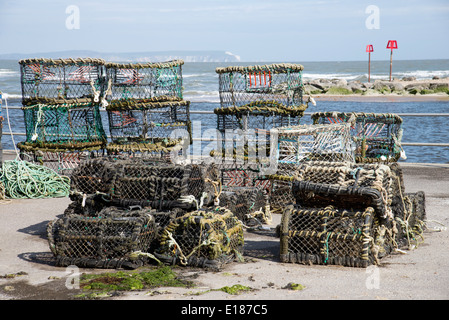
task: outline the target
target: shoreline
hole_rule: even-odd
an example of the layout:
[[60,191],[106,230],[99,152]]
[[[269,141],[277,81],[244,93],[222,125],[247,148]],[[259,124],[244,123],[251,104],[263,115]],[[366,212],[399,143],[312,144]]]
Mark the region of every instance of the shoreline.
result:
[[320,94],[311,96],[317,101],[344,101],[367,102],[428,102],[445,101],[449,101],[449,95],[441,95],[437,94],[431,95],[409,95],[387,94],[381,94],[363,95],[359,94],[337,95]]
[[418,80],[412,77],[405,77],[401,79],[393,79],[392,81],[384,80],[376,80],[373,82],[362,82],[357,80],[351,81],[347,81],[343,79],[316,79],[304,81],[305,97],[310,96],[319,101],[347,101],[392,102],[435,101],[449,101],[449,78],[445,78],[441,79],[436,77],[432,79]]

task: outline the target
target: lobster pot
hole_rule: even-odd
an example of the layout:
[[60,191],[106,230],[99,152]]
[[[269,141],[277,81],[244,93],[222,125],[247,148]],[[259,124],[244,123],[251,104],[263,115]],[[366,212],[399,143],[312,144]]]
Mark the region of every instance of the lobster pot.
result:
[[145,203],[156,208],[161,206],[165,208],[181,206],[195,208],[199,203],[207,204],[217,196],[218,172],[214,165],[195,164],[191,165],[178,165],[160,161],[154,161],[136,158],[130,159],[109,157],[105,157],[85,162],[74,171],[71,178],[71,189],[74,197],[86,194],[102,193],[107,198],[118,201],[127,201],[129,205],[135,202],[139,205]]
[[154,254],[158,259],[167,264],[172,265],[176,264],[184,266],[200,267],[214,269],[220,269],[223,265],[236,259],[240,260],[243,253],[243,249],[244,241],[242,224],[231,211],[223,207],[215,207],[208,209],[201,209],[187,213],[181,217],[175,219],[166,227],[162,235],[159,248],[155,250]]
[[221,136],[218,140],[217,150],[213,152],[214,157],[219,156],[226,161],[234,160],[237,163],[249,164],[264,163],[269,162],[271,146],[272,143],[270,130],[279,127],[299,125],[300,119],[303,115],[307,107],[306,105],[287,107],[274,101],[257,101],[248,105],[237,107],[216,108],[214,112],[217,116],[217,128]]
[[312,115],[313,122],[323,124],[346,122],[352,123],[351,135],[356,144],[355,154],[357,162],[395,162],[400,158],[402,150],[401,142],[403,133],[402,126],[402,118],[395,114],[359,113],[319,112]]
[[285,205],[295,203],[291,188],[291,181],[294,180],[298,169],[303,163],[316,162],[323,162],[324,165],[331,162],[355,162],[354,155],[354,148],[350,134],[350,129],[349,124],[334,124],[332,125],[302,125],[277,128],[274,131],[277,136],[277,150],[276,154],[277,164],[276,172],[267,176],[271,181],[270,205],[274,211],[282,210]]
[[117,103],[119,104],[124,100],[143,100],[160,97],[169,97],[182,99],[182,66],[185,62],[181,60],[174,60],[170,61],[157,63],[105,63],[106,74],[105,93],[108,103],[113,106]]
[[332,125],[303,125],[279,128],[275,130],[278,136],[278,148],[277,152],[278,168],[277,175],[292,176],[296,170],[297,166],[301,163],[309,161],[316,161],[339,162],[345,161],[350,162],[355,162],[354,155],[354,148],[350,134],[350,124],[334,124]]
[[75,150],[79,150],[88,148],[103,147],[106,143],[106,136],[104,131],[99,109],[99,104],[88,102],[86,103],[76,103],[52,105],[46,104],[39,104],[22,107],[26,129],[26,144],[30,146],[45,148]]
[[270,176],[270,180],[271,186],[269,196],[269,203],[270,207],[273,212],[278,212],[282,213],[286,205],[295,204],[296,200],[292,192],[292,178],[288,178],[281,176],[274,178]]
[[79,166],[81,162],[92,159],[104,156],[104,151],[99,145],[98,147],[84,148],[79,150],[73,149],[43,148],[25,143],[18,143],[17,145],[20,152],[20,158],[31,163],[41,165],[53,170],[57,173],[63,175],[70,176],[75,168]]
[[223,108],[230,107],[240,107],[249,105],[255,102],[265,105],[259,102],[275,102],[286,107],[291,107],[303,105],[303,86],[302,77],[303,65],[285,63],[279,64],[248,66],[233,66],[222,68],[217,68],[216,72],[219,76],[219,85],[220,103]]
[[235,67],[217,68],[216,72],[219,76],[219,82],[220,108],[216,108],[214,112],[217,116],[217,127],[222,137],[217,147],[219,154],[227,153],[226,158],[230,154],[231,158],[242,159],[249,162],[254,161],[261,161],[269,157],[270,139],[270,129],[284,126],[298,125],[299,121],[307,107],[303,102],[303,91],[302,74],[303,66],[298,64],[273,64],[271,65],[249,66],[245,67],[239,66]]
[[307,208],[291,206],[283,214],[281,224],[280,247],[280,258],[282,262],[309,264],[334,265],[340,265],[354,267],[366,267],[373,264],[379,264],[379,259],[391,252],[392,240],[385,226],[378,223],[373,209],[369,207],[360,211],[355,211],[336,209],[331,206],[324,208]]
[[102,90],[102,80],[104,76],[104,67],[105,61],[101,59],[84,58],[72,59],[42,59],[25,59],[19,61],[21,75],[22,97],[22,102],[24,106],[40,103],[59,104],[63,103],[84,102],[99,102],[99,98]]
[[249,187],[260,189],[269,192],[271,184],[269,179],[265,178],[257,165],[238,165],[233,161],[226,161],[228,162],[218,163],[217,166],[220,172],[221,183],[224,189],[231,188],[246,187],[251,188]]
[[149,154],[160,152],[167,153],[181,148],[184,144],[188,145],[191,141],[191,126],[189,110],[189,101],[177,100],[172,101],[165,99],[164,101],[144,103],[133,103],[124,101],[122,104],[109,105],[107,109],[111,139],[111,143],[109,143],[107,148],[110,153],[125,153],[144,154],[145,152]]
[[381,218],[385,218],[391,219],[393,214],[391,208],[393,192],[391,171],[389,166],[377,163],[369,164],[343,163],[310,162],[305,163],[298,167],[296,174],[296,178],[292,183],[292,192],[298,205],[313,207],[323,207],[329,205],[333,205],[339,208],[356,208],[360,210],[367,207],[373,207]]
[[60,218],[49,223],[47,230],[50,248],[56,259],[56,266],[63,266],[76,265],[80,267],[107,268],[136,268],[146,263],[148,255],[139,253],[148,253],[149,248],[156,236],[156,229],[153,216],[147,213],[147,210],[129,211],[113,207],[108,207],[100,211],[97,216],[87,216],[75,214],[67,214]]
[[423,234],[426,227],[425,223],[426,221],[426,211],[425,194],[422,190],[415,193],[405,193],[402,199],[403,201],[399,204],[394,212],[395,214],[395,220],[398,231],[396,238],[396,243],[399,248],[408,249],[413,246],[417,247],[424,239]]
[[226,207],[246,226],[258,226],[263,223],[269,223],[271,220],[271,214],[268,199],[268,194],[262,189],[251,187],[230,187],[225,189],[220,193],[219,202],[220,206]]

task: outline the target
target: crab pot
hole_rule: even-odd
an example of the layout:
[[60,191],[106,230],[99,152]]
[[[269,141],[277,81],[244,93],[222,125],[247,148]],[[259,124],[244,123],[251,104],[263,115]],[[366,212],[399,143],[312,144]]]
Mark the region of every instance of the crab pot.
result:
[[227,187],[229,188],[224,188],[219,197],[220,205],[227,208],[246,226],[258,226],[262,223],[268,223],[271,219],[271,214],[269,205],[267,192],[262,189],[250,187]]
[[18,143],[17,146],[18,147],[21,159],[35,164],[44,166],[51,169],[57,173],[62,175],[71,176],[73,170],[79,166],[84,161],[104,156],[104,150],[99,147],[94,147],[78,150],[74,149],[74,150],[51,148],[42,148],[24,143]]
[[165,99],[160,100],[156,102],[147,102],[143,103],[129,102],[124,101],[120,104],[108,105],[107,109],[111,139],[108,151],[114,152],[125,152],[129,151],[140,152],[157,152],[159,151],[170,152],[175,145],[192,143],[191,134],[191,126],[189,110],[189,101]]
[[80,102],[91,102],[99,99],[102,89],[102,80],[104,76],[104,67],[105,61],[101,59],[84,58],[72,59],[42,59],[25,59],[19,61],[21,74],[22,98],[23,105],[31,105],[39,103],[45,103],[54,104]]
[[279,64],[248,66],[233,66],[221,68],[217,68],[216,72],[219,76],[219,89],[221,108],[233,107],[234,108],[246,106],[256,102],[273,101],[287,108],[292,108],[303,104],[303,89],[302,76],[303,66],[298,64],[283,63]]
[[154,254],[158,259],[167,264],[172,265],[177,264],[183,266],[200,267],[218,270],[225,264],[230,262],[236,259],[240,260],[243,253],[243,249],[244,241],[242,224],[231,211],[223,207],[213,207],[215,208],[201,209],[187,213],[180,217],[173,220],[165,229],[162,235],[159,248],[155,250]]
[[26,129],[26,144],[34,147],[60,149],[77,149],[92,148],[105,145],[107,139],[104,131],[98,104],[89,102],[83,103],[57,104],[54,105],[46,104],[40,104],[25,106],[22,107]]
[[49,223],[47,230],[49,245],[52,252],[56,258],[56,266],[63,266],[76,265],[80,267],[105,268],[118,268],[133,269],[143,265],[148,261],[147,256],[136,254],[141,252],[147,253],[156,236],[156,228],[153,216],[146,209],[130,211],[113,207],[106,207],[95,216],[87,216],[75,214],[66,214],[62,217]]
[[359,113],[323,112],[319,112],[312,115],[313,122],[323,124],[347,122],[351,122],[351,135],[356,145],[355,154],[357,162],[396,162],[400,158],[402,149],[401,142],[403,133],[402,126],[402,118],[395,114]]
[[[297,64],[274,64],[259,66],[216,68],[219,78],[220,108],[216,108],[214,112],[217,116],[217,128],[223,137],[218,146],[219,152],[231,152],[235,158],[243,157],[247,161],[253,154],[260,159],[269,157],[270,137],[270,130],[277,127],[298,125],[307,107],[303,102],[302,66]],[[239,139],[234,139],[235,134],[239,135],[243,131],[243,152],[239,152]]]
[[[74,198],[78,195],[100,193],[110,200],[117,201],[147,201],[154,208],[161,206],[165,208],[173,208],[177,206],[194,207],[202,201],[205,204],[211,202],[216,193],[215,188],[218,183],[218,172],[214,165],[197,164],[187,165],[178,165],[161,161],[137,158],[114,157],[110,156],[83,162],[72,174],[71,181],[71,187]],[[190,202],[182,201],[188,198]]]
[[379,223],[373,209],[369,207],[360,211],[336,209],[331,206],[323,208],[313,208],[291,206],[284,211],[282,216],[280,236],[280,258],[282,262],[307,264],[340,265],[354,267],[366,267],[373,264],[379,264],[380,259],[390,253],[392,246],[392,240],[385,226]]
[[278,174],[292,176],[298,165],[304,162],[315,161],[342,162],[342,161],[355,162],[354,153],[354,148],[350,134],[350,124],[334,124],[332,125],[304,125],[285,127],[275,129],[278,139],[277,148]]
[[349,208],[355,208],[359,210],[368,207],[373,207],[380,218],[391,219],[392,215],[391,204],[393,196],[393,181],[390,167],[386,165],[377,163],[370,164],[342,163],[310,162],[310,163],[300,165],[296,173],[296,178],[292,183],[292,192],[298,205],[310,207],[321,207],[329,205],[344,209]]
[[335,124],[333,125],[302,125],[277,128],[274,131],[277,136],[276,153],[277,167],[275,173],[267,176],[271,181],[270,205],[274,211],[281,210],[287,204],[296,203],[291,190],[291,182],[297,174],[298,167],[303,163],[322,161],[327,162],[343,161],[354,162],[354,150],[351,138],[349,132],[349,124]]
[[133,100],[135,101],[165,97],[176,98],[182,99],[182,65],[185,63],[181,60],[170,61],[157,63],[106,63],[105,68],[107,81],[105,84],[105,93],[108,103],[113,106],[117,103],[119,104],[125,100]]

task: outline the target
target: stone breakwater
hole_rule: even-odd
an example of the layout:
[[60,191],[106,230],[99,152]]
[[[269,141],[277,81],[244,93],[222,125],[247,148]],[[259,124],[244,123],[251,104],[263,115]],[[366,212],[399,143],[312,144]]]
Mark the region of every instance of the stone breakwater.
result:
[[401,79],[394,78],[391,82],[387,80],[376,80],[372,82],[363,82],[356,80],[352,81],[348,81],[344,79],[322,79],[304,80],[304,85],[306,94],[317,95],[359,95],[363,96],[376,95],[398,95],[407,96],[430,95],[449,96],[449,78],[435,78],[427,80],[417,80],[412,77],[405,77]]

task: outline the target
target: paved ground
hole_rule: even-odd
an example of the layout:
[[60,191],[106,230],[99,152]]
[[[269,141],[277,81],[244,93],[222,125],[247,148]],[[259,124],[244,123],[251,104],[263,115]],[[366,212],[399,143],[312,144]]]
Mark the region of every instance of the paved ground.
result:
[[[409,164],[403,163],[403,167],[406,192],[425,191],[426,197],[428,225],[432,228],[443,226],[443,230],[425,232],[425,242],[416,249],[403,254],[395,254],[382,259],[382,266],[364,269],[334,266],[311,266],[283,263],[279,262],[279,238],[274,237],[274,232],[245,233],[245,255],[248,262],[229,264],[220,273],[196,269],[178,268],[177,271],[190,278],[198,285],[194,289],[176,288],[161,288],[150,291],[132,292],[113,298],[123,300],[131,299],[164,300],[219,300],[226,301],[249,300],[350,299],[364,300],[387,299],[440,299],[445,300],[449,298],[449,231],[445,229],[449,224],[449,165]],[[66,288],[66,281],[70,273],[64,268],[55,267],[46,236],[46,224],[63,213],[70,201],[66,197],[57,199],[21,200],[14,200],[9,204],[0,204],[0,300],[15,299],[71,299],[78,290]],[[237,284],[248,286],[255,290],[239,295],[231,295],[221,291],[208,291]],[[288,283],[297,283],[306,287],[302,290],[288,290]],[[271,227],[273,228],[280,222],[280,215],[275,215]],[[103,272],[104,270],[81,269],[81,272]],[[12,279],[6,275],[21,274]]]

